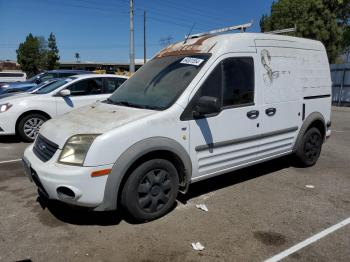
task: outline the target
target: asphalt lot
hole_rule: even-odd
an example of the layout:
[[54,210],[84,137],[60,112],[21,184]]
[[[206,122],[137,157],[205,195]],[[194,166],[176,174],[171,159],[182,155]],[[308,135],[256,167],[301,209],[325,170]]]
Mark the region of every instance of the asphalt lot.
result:
[[[216,261],[263,261],[350,217],[350,110],[346,108],[332,108],[332,136],[324,146],[320,161],[313,167],[305,169],[296,167],[291,164],[290,158],[286,157],[192,185],[188,196],[180,196],[176,207],[171,213],[158,220],[143,224],[133,224],[125,220],[119,212],[95,213],[70,208],[53,202],[44,210],[37,201],[36,187],[25,177],[20,161],[4,162],[19,159],[27,144],[19,142],[16,137],[0,137],[0,261],[13,261],[29,259],[33,261]],[[347,225],[290,255],[283,261],[350,261],[350,225]],[[198,241],[206,247],[200,252],[192,250],[191,243]],[[209,210],[205,212],[196,208],[195,204],[206,204]],[[305,186],[310,184],[315,188],[309,188]]]

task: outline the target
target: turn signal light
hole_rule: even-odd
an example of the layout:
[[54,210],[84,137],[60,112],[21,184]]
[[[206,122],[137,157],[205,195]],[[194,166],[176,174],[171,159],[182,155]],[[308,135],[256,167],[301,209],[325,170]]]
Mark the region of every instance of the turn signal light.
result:
[[110,174],[112,169],[102,169],[104,170],[95,171],[91,173],[91,177],[97,177],[106,175]]

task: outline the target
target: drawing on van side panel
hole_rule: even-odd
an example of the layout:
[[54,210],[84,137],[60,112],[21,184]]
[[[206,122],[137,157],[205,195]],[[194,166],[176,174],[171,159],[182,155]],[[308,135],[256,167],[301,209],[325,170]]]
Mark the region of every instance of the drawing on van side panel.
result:
[[272,85],[274,80],[279,78],[280,76],[280,74],[290,74],[290,72],[288,71],[273,71],[271,67],[271,56],[268,50],[264,49],[261,52],[261,62],[266,71],[267,72],[263,75],[263,79],[266,86],[269,87]]

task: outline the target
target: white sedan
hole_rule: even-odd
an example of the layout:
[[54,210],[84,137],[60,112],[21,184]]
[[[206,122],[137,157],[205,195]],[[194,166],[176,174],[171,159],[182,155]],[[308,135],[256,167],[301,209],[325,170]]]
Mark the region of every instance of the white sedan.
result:
[[4,135],[17,134],[26,141],[33,141],[37,135],[42,124],[49,119],[61,115],[79,107],[94,103],[94,102],[107,99],[128,77],[122,76],[103,74],[105,75],[88,74],[86,75],[79,75],[60,80],[49,85],[31,94],[26,93],[6,98],[0,100],[0,135]]

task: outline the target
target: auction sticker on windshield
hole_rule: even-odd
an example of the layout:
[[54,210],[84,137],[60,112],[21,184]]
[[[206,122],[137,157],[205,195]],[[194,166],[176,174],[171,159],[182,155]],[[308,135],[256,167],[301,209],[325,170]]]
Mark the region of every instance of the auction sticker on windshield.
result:
[[179,63],[184,64],[193,65],[198,66],[205,60],[197,58],[190,57],[186,57]]

